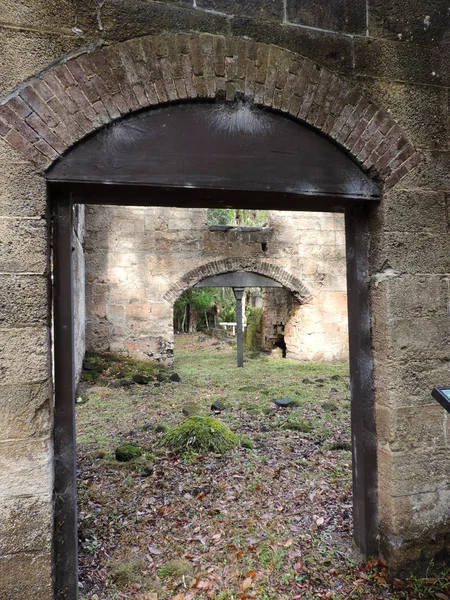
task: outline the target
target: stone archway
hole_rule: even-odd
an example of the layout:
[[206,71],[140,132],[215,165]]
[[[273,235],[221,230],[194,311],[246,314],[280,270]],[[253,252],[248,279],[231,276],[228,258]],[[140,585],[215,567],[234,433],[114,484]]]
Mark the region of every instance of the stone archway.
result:
[[164,299],[172,303],[186,290],[207,277],[238,271],[242,271],[251,272],[266,276],[274,280],[290,291],[297,300],[301,303],[307,302],[311,297],[311,293],[303,283],[297,278],[281,267],[268,261],[254,259],[236,258],[224,258],[224,259],[213,261],[200,266],[188,272],[175,283],[164,295]]
[[320,130],[348,152],[364,170],[376,173],[388,189],[405,176],[420,160],[412,145],[388,113],[381,109],[357,88],[338,75],[306,58],[280,48],[244,39],[205,34],[178,34],[137,38],[72,58],[50,67],[12,93],[0,107],[0,136],[40,168],[44,170],[79,140],[110,122],[132,112],[164,103],[188,99],[219,98],[231,101],[242,97],[255,104],[281,111]]
[[[107,124],[129,113],[156,105],[188,99],[225,99],[229,101],[245,98],[257,105],[280,111],[321,131],[352,157],[363,169],[378,177],[387,189],[393,186],[419,162],[419,156],[392,118],[346,80],[310,60],[280,48],[237,38],[209,35],[184,34],[140,38],[80,55],[53,65],[9,95],[0,107],[0,136],[29,160],[42,172],[80,140]],[[368,251],[363,238],[368,232],[362,215],[353,211],[349,219],[353,245],[362,253]],[[355,330],[362,332],[366,344],[370,339],[368,315],[361,309],[355,321]],[[58,233],[61,250],[58,260],[70,258],[70,247],[66,245],[71,231],[62,229]],[[367,390],[371,399],[371,369],[362,373],[358,386]],[[363,410],[369,405],[369,410],[362,420],[367,429],[373,428],[371,400],[367,398]],[[366,513],[364,506],[355,518],[364,526],[375,517]],[[69,583],[77,584],[70,556],[66,564]],[[42,586],[50,587],[52,579],[47,570],[42,576]],[[363,443],[359,449],[363,454],[367,449],[373,454],[372,440]],[[44,452],[47,461],[52,460],[51,445],[46,441]],[[51,474],[43,471],[42,480],[46,479],[49,490],[53,482]],[[52,526],[42,518],[42,529],[48,537]],[[66,206],[55,217],[62,222],[67,217]],[[18,473],[23,487],[27,485],[28,474]],[[61,335],[58,342],[62,348],[70,339]],[[53,501],[50,495],[46,507],[48,513],[53,510]],[[17,333],[17,347],[27,333]],[[368,470],[363,475],[365,485],[372,475]],[[353,284],[358,284],[355,265]],[[363,308],[368,304],[366,295],[362,301]],[[50,366],[40,368],[50,374]],[[49,362],[50,351],[43,351]],[[39,338],[43,348],[45,334]],[[360,360],[365,348],[355,357]]]

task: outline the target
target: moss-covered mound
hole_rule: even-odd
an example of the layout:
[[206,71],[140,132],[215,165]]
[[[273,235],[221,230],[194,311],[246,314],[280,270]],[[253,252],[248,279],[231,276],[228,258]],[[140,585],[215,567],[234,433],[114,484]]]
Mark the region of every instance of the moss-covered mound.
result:
[[208,416],[199,416],[195,415],[188,418],[180,424],[174,427],[167,432],[163,438],[162,444],[176,454],[181,454],[192,451],[197,452],[207,452],[222,453],[232,449],[239,444],[239,438],[221,420]]

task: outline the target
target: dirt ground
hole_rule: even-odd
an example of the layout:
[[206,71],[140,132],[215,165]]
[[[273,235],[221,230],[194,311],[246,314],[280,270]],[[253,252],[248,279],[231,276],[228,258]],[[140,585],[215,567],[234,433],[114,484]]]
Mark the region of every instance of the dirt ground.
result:
[[[108,368],[92,381],[81,385],[77,403],[77,430],[79,465],[79,539],[80,581],[82,598],[94,600],[131,599],[139,600],[262,599],[273,600],[320,599],[419,600],[429,598],[446,600],[450,582],[446,572],[420,579],[386,582],[387,571],[381,561],[363,562],[352,542],[352,517],[349,378],[347,364],[302,363],[260,355],[247,356],[243,370],[235,367],[235,349],[231,343],[196,334],[177,336],[174,369],[182,381],[167,381],[168,373],[153,371],[145,384],[132,383],[119,368]],[[211,414],[211,404],[219,399],[226,407],[215,415],[241,437],[241,446],[224,454],[171,454],[162,443],[165,433],[192,413]],[[115,449],[126,442],[138,446],[141,455],[125,463],[116,460]],[[297,405],[279,409],[273,400],[290,397]]]

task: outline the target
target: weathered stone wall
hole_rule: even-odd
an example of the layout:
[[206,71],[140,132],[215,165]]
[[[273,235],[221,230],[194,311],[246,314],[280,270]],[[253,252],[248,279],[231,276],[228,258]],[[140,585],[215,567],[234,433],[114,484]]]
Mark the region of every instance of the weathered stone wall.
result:
[[[14,98],[28,80],[57,61],[138,36],[200,31],[241,39],[232,51],[243,57],[250,40],[284,48],[311,61],[291,60],[290,64],[320,65],[326,69],[295,72],[280,62],[281,79],[275,84],[261,65],[257,77],[259,102],[279,109],[287,80],[297,93],[286,92],[292,114],[319,128],[345,147],[359,163],[377,172],[385,183],[385,193],[370,225],[373,335],[379,452],[379,488],[380,530],[384,553],[393,564],[432,554],[444,546],[448,530],[449,459],[447,418],[429,396],[431,385],[449,381],[448,299],[449,247],[447,195],[450,190],[448,133],[449,39],[449,6],[442,0],[374,0],[346,3],[336,0],[324,3],[274,0],[249,2],[212,0],[180,1],[97,0],[3,0],[0,33],[2,60],[0,91],[4,102]],[[9,599],[51,599],[50,544],[52,515],[51,368],[49,301],[48,217],[43,169],[75,141],[113,116],[103,113],[99,95],[113,93],[122,107],[115,116],[142,106],[132,95],[139,92],[139,68],[134,81],[103,90],[89,62],[85,64],[90,86],[67,77],[62,81],[52,77],[52,70],[42,76],[51,87],[39,86],[37,96],[31,93],[1,109],[0,132],[0,465],[1,532],[0,595]],[[208,93],[201,86],[203,70],[226,85],[230,99],[242,82],[242,71],[235,77],[233,54],[211,66],[210,56],[226,43],[220,42],[214,50],[208,42],[196,56],[194,83],[201,98]],[[354,89],[364,90],[374,103],[367,103]],[[249,60],[250,77],[256,62]],[[399,126],[386,132],[386,123]]]
[[[342,214],[304,213],[269,211],[269,227],[259,229],[231,227],[227,228],[207,227],[207,209],[195,209],[91,206],[87,208],[86,234],[87,294],[87,349],[93,351],[110,351],[170,362],[173,356],[173,298],[166,298],[167,292],[190,271],[203,265],[226,259],[232,259],[225,270],[237,270],[239,265],[250,271],[252,263],[264,263],[280,267],[301,281],[309,291],[309,296],[304,303],[295,302],[295,308],[290,315],[281,307],[276,311],[273,305],[268,309],[275,320],[282,318],[285,323],[289,357],[305,360],[345,360],[348,356],[344,224]],[[267,332],[273,329],[265,318]]]

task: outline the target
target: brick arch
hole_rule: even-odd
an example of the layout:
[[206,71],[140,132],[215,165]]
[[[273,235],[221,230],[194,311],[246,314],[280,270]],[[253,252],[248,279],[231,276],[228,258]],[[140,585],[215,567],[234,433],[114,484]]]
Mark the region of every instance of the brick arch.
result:
[[49,68],[12,93],[0,106],[0,136],[40,168],[45,169],[76,142],[106,124],[131,112],[167,102],[201,98],[221,98],[232,101],[240,97],[258,105],[281,111],[321,131],[348,152],[363,169],[377,175],[387,188],[395,184],[419,162],[419,156],[400,128],[387,112],[377,106],[363,92],[340,76],[308,59],[285,49],[245,39],[206,34],[169,34],[136,38],[71,58]]
[[182,277],[168,290],[164,296],[165,300],[172,303],[185,291],[207,277],[237,271],[244,271],[251,272],[266,276],[278,282],[285,288],[289,290],[299,302],[304,303],[311,299],[311,294],[307,287],[296,277],[277,265],[271,262],[254,259],[236,258],[226,258],[204,264],[188,272]]

